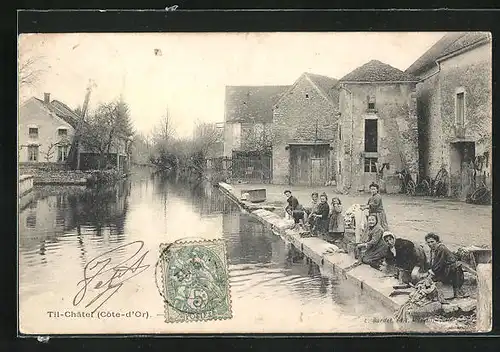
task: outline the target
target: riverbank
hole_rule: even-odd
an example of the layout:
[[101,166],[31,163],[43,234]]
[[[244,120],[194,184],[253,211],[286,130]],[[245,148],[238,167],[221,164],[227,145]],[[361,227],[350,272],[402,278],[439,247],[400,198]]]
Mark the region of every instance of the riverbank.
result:
[[[304,238],[296,231],[291,229],[293,222],[285,219],[272,210],[280,210],[279,206],[256,204],[241,200],[238,194],[239,189],[225,183],[219,183],[219,189],[245,211],[271,229],[273,233],[288,242],[318,265],[324,276],[340,276],[349,281],[369,296],[387,308],[396,311],[407,301],[407,295],[390,296],[394,285],[398,284],[398,280],[386,272],[377,270],[365,265],[350,268],[356,261],[350,253],[317,237]],[[443,305],[437,302],[431,306],[426,316],[441,315],[453,315],[457,316],[473,314],[476,308],[475,290],[474,288],[475,282],[469,278],[467,283],[471,298],[449,300],[449,304]],[[451,287],[440,285],[438,286],[447,299],[452,293]]]
[[[385,209],[391,232],[419,244],[425,244],[424,237],[426,233],[431,232],[437,233],[443,242],[452,250],[456,250],[460,247],[474,246],[488,249],[492,249],[492,206],[476,205],[444,198],[426,197],[417,196],[411,197],[400,194],[382,194]],[[328,196],[330,202],[332,197],[336,196],[341,199],[344,211],[354,204],[366,204],[370,194],[364,193],[356,193],[340,195],[334,192],[333,187],[325,186],[312,187],[308,186],[291,186],[268,184],[231,184],[236,196],[240,196],[242,190],[266,188],[266,200],[264,204],[268,206],[273,206],[281,211],[285,206],[286,201],[282,191],[289,188],[301,204],[309,204],[312,191],[320,193],[325,192]]]
[[59,167],[61,166],[43,165],[32,165],[27,166],[21,165],[19,167],[19,172],[20,178],[30,175],[32,178],[33,185],[67,185],[84,186],[102,183],[107,183],[116,181],[127,176],[125,173],[120,173],[115,170],[88,170],[84,171],[80,170],[69,170]]

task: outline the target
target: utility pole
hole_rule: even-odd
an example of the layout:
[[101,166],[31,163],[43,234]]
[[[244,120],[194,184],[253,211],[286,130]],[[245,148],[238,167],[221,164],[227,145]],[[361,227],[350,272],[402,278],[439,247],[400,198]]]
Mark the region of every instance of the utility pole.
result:
[[83,119],[85,118],[88,107],[90,96],[93,89],[94,88],[97,86],[93,80],[89,78],[89,82],[87,87],[85,96],[82,108],[82,114],[81,118]]
[[80,168],[80,162],[81,146],[80,139],[81,141],[82,126],[84,122],[87,111],[91,93],[93,89],[97,86],[93,80],[89,78],[89,81],[83,103],[81,115],[78,121],[77,130],[74,138],[75,140],[73,144],[76,153],[77,161],[76,169],[79,170]]

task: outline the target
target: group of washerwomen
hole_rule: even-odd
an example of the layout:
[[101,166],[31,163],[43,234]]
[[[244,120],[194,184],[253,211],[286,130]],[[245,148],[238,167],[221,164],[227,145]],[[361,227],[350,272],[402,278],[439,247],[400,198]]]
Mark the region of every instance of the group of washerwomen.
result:
[[[361,210],[368,210],[367,223],[362,234],[361,242],[356,245],[355,255],[357,259],[357,264],[366,264],[380,270],[384,261],[396,267],[396,276],[401,284],[409,286],[413,282],[426,278],[453,285],[454,297],[463,297],[462,286],[464,282],[464,274],[460,263],[455,256],[440,240],[438,235],[432,232],[425,235],[425,241],[430,249],[430,257],[428,262],[423,247],[403,238],[397,238],[389,229],[387,219],[378,185],[373,182],[370,186],[371,195],[366,205],[361,205]],[[320,195],[316,192],[311,193],[311,206],[303,207],[289,189],[284,192],[287,199],[286,213],[294,219],[294,228],[298,228],[315,236],[322,236],[330,243],[340,240],[344,235],[345,230],[342,205],[341,200],[337,197],[332,198],[330,207],[328,203],[328,197],[325,192]]]

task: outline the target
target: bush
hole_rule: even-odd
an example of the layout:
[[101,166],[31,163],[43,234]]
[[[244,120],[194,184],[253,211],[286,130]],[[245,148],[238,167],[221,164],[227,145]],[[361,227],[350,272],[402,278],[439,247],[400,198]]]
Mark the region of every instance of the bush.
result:
[[118,170],[114,169],[107,169],[105,170],[92,170],[88,172],[89,175],[88,180],[88,184],[90,185],[94,185],[105,184],[114,182],[118,181],[121,177],[122,175]]

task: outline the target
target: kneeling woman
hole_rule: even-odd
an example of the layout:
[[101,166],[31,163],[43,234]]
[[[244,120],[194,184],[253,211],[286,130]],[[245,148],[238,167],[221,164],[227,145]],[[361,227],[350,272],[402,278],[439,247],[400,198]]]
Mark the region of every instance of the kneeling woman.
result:
[[412,272],[417,266],[419,272],[425,272],[426,262],[425,252],[421,246],[415,244],[411,241],[400,238],[396,238],[394,234],[386,230],[382,236],[388,247],[388,251],[385,259],[387,263],[395,266],[397,270],[399,282],[401,284],[409,284],[412,280]]
[[428,273],[433,280],[451,284],[453,287],[454,297],[456,298],[464,296],[461,289],[464,282],[464,274],[461,265],[453,254],[440,240],[439,236],[433,233],[428,233],[425,238],[427,244],[431,250],[430,257],[430,269]]
[[358,251],[362,249],[367,249],[361,256],[360,261],[365,264],[367,264],[374,268],[379,269],[383,261],[386,256],[388,249],[387,245],[383,239],[383,234],[384,230],[378,223],[377,216],[373,214],[368,216],[367,225],[363,234],[363,243],[358,244],[357,247]]

